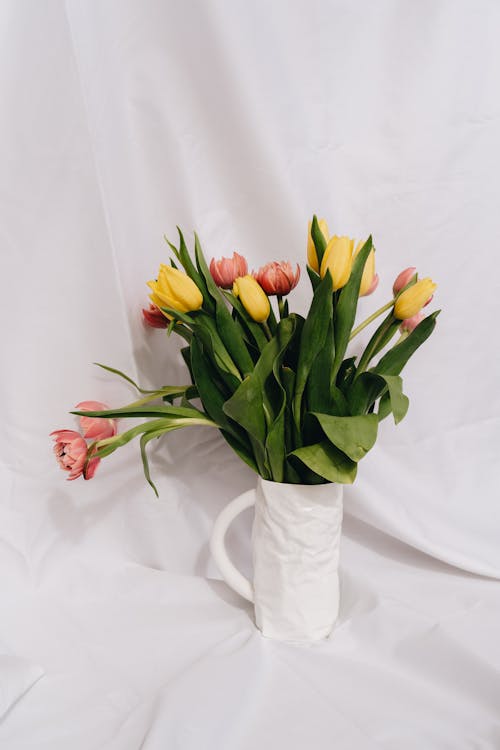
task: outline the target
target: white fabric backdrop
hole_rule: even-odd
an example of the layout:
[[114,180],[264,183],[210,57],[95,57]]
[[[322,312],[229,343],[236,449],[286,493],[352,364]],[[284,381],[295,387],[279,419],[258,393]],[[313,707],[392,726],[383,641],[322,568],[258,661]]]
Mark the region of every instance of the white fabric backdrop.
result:
[[[499,748],[500,740],[499,622],[500,532],[499,492],[500,406],[497,320],[499,315],[498,208],[500,193],[498,2],[471,2],[221,2],[5,0],[0,8],[2,113],[0,122],[3,288],[3,332],[0,545],[1,639],[11,653],[42,667],[45,674],[0,723],[0,745],[10,749],[127,748],[325,748]],[[403,374],[411,412],[397,428],[387,419],[354,487],[346,489],[346,520],[342,559],[343,603],[339,628],[329,643],[310,651],[263,642],[253,629],[250,610],[219,581],[206,547],[213,519],[226,502],[254,483],[253,476],[215,435],[202,429],[173,434],[155,449],[151,466],[162,497],[157,502],[143,480],[137,445],[103,462],[94,481],[66,484],[54,464],[47,434],[54,428],[75,426],[67,411],[84,398],[120,405],[133,397],[128,388],[90,365],[97,360],[126,370],[147,386],[186,381],[178,343],[143,327],[139,310],[148,297],[145,282],[167,256],[162,234],[198,231],[208,256],[243,252],[255,267],[272,258],[304,262],[306,223],[313,212],[327,218],[333,230],[360,237],[373,232],[381,287],[361,305],[366,311],[385,301],[395,275],[409,264],[437,280],[438,329]],[[249,573],[249,516],[238,522],[231,539],[236,560]],[[309,294],[306,275],[289,301],[304,312]]]

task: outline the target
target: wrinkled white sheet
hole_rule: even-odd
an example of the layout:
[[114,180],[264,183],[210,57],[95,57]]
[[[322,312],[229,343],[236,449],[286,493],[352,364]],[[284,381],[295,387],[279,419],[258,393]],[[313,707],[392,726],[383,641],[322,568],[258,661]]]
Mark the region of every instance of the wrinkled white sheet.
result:
[[[498,209],[500,194],[498,3],[492,2],[215,2],[171,3],[116,0],[105,3],[6,1],[0,7],[1,61],[0,175],[3,339],[0,534],[0,641],[16,656],[40,665],[45,673],[0,721],[0,747],[10,750],[171,750],[330,749],[403,748],[496,750],[500,745],[500,621],[499,362],[496,327],[499,314]],[[143,480],[137,445],[108,458],[92,482],[66,483],[54,463],[47,434],[54,428],[75,426],[67,411],[84,398],[119,405],[133,398],[132,390],[89,364],[99,360],[123,369],[147,385],[186,381],[178,342],[142,327],[140,309],[148,297],[144,283],[167,256],[162,233],[174,237],[177,222],[189,235],[196,229],[209,256],[243,252],[254,267],[276,257],[304,263],[306,223],[313,211],[328,217],[332,231],[360,236],[373,232],[381,283],[376,295],[363,301],[361,314],[384,302],[397,272],[410,264],[439,283],[435,304],[443,309],[436,332],[404,373],[411,412],[397,428],[387,420],[353,487],[347,489],[342,561],[342,601],[339,625],[330,641],[310,649],[270,643],[254,631],[249,608],[220,581],[207,551],[212,521],[226,502],[254,484],[253,476],[214,433],[202,428],[178,433],[153,448],[152,469],[162,497],[157,502]],[[249,514],[236,524],[229,541],[241,569],[250,575]],[[304,312],[310,293],[305,276],[289,302]]]
[[6,651],[0,646],[0,721],[15,704],[35,683],[43,675],[43,671],[39,665],[35,664]]

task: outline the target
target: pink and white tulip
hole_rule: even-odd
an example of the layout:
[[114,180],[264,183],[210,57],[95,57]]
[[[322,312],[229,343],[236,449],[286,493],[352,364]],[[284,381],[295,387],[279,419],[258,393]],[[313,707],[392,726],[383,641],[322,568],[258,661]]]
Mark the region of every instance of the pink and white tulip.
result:
[[399,329],[401,333],[410,333],[418,326],[425,316],[420,312],[419,312],[413,316],[402,321]]
[[[115,419],[95,417],[80,416],[80,424],[84,438],[96,441],[115,436],[117,432],[117,424]],[[109,406],[101,402],[93,401],[82,401],[74,408],[83,411],[95,411],[108,410]]]
[[[72,480],[76,479],[84,473],[85,464],[87,457],[87,445],[85,440],[78,432],[71,430],[56,430],[49,435],[54,438],[55,444],[53,450],[60,467],[63,470],[69,472],[67,479]],[[94,474],[97,467],[93,466],[92,473],[90,477],[87,472],[86,478],[91,478]],[[100,459],[94,459],[95,462]]]
[[213,257],[210,263],[210,272],[216,284],[220,287],[226,289],[232,288],[234,282],[237,278],[246,276],[248,272],[248,265],[246,259],[235,251],[232,258],[223,257],[216,261]]
[[376,289],[378,287],[379,281],[379,275],[375,274],[370,285],[370,286],[365,293],[360,295],[361,296],[368,296],[372,294]]
[[169,318],[164,315],[160,309],[155,305],[151,303],[149,306],[149,309],[142,309],[142,313],[144,322],[149,326],[155,328],[163,329],[167,328],[170,322]]
[[291,263],[287,261],[277,262],[275,261],[262,266],[253,276],[268,295],[276,295],[283,296],[287,294],[295,288],[300,278],[300,268],[298,263],[294,272]]
[[408,267],[399,273],[394,282],[393,287],[393,293],[395,297],[410,281],[416,273],[416,267]]

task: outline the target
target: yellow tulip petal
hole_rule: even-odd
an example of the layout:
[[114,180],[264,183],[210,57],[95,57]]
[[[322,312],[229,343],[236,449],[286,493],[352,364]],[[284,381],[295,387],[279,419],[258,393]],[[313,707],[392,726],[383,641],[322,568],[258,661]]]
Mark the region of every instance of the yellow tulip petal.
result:
[[236,279],[233,285],[233,292],[235,296],[239,297],[245,309],[255,322],[264,323],[270,315],[270,304],[267,296],[262,288],[252,276],[247,275]]
[[400,320],[405,320],[412,317],[418,313],[433,294],[437,286],[430,278],[424,278],[411,286],[400,294],[396,300],[393,313],[396,318]]
[[161,263],[158,274],[158,278],[156,282],[148,282],[148,285],[159,300],[161,300],[162,305],[182,312],[190,312],[199,309],[203,303],[203,297],[197,286],[187,274],[179,270]]
[[[372,249],[365,263],[360,285],[359,296],[364,296],[372,284],[375,273],[375,254],[374,249]],[[361,244],[364,245],[364,242]]]
[[[312,238],[311,231],[312,223],[309,221],[308,226],[307,259],[308,265],[319,274],[319,264],[315,246]],[[324,219],[320,219],[318,222],[319,227],[324,237],[326,242],[328,242],[329,236],[329,232],[327,223]]]
[[352,266],[352,257],[354,241],[345,236],[339,237],[335,235],[329,241],[324,254],[321,266],[320,273],[322,279],[325,275],[328,269],[332,279],[332,285],[334,291],[343,287],[349,279]]

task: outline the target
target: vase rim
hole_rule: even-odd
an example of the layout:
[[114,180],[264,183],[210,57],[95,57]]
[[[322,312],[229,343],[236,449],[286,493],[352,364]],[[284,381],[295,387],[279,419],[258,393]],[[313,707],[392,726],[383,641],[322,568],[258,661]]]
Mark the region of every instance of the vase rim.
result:
[[307,492],[312,494],[316,493],[318,494],[325,493],[325,494],[329,492],[335,495],[343,494],[343,484],[332,482],[321,484],[302,484],[296,483],[276,482],[272,480],[268,480],[259,475],[258,478],[258,483],[264,487],[268,486],[269,487],[276,488],[280,487],[293,489],[297,490],[299,488],[307,488]]

